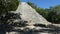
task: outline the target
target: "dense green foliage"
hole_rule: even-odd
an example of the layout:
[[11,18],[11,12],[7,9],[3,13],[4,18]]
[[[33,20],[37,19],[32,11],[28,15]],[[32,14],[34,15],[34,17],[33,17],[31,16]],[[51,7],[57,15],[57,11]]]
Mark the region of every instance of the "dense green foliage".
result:
[[0,0],[0,14],[3,13],[10,11],[15,11],[16,10],[18,6],[20,1],[18,0]]
[[45,8],[45,9],[37,7],[34,3],[28,2],[27,2],[31,7],[35,9],[38,13],[48,20],[49,22],[56,23],[60,23],[60,5],[52,7],[48,8],[50,9]]
[[[12,29],[12,28],[14,24],[13,24],[14,22],[13,21],[17,19],[20,19],[20,15],[18,16],[18,14],[14,14],[14,13],[9,13],[10,11],[15,11],[17,8],[19,4],[20,1],[19,0],[0,0],[0,30],[2,30],[3,31],[4,30],[5,31],[5,30],[9,30]],[[18,17],[17,16],[18,16]]]
[[[9,11],[15,11],[16,10],[18,6],[20,1],[18,0],[0,0],[0,23],[3,23],[1,22],[6,23],[7,23],[8,20],[10,16],[9,13]],[[6,17],[6,15],[7,15],[7,16]],[[9,15],[9,16],[8,17],[8,15]]]

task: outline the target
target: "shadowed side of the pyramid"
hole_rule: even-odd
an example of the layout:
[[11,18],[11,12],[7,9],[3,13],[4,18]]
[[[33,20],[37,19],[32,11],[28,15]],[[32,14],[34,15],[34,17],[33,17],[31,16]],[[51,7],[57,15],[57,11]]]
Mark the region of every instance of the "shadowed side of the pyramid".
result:
[[20,12],[21,13],[21,17],[23,20],[27,20],[29,22],[27,23],[32,23],[43,24],[47,25],[48,24],[52,24],[49,22],[43,17],[34,10],[36,9],[34,9],[26,3],[25,2],[21,2],[19,5],[17,10],[16,11],[16,12]]

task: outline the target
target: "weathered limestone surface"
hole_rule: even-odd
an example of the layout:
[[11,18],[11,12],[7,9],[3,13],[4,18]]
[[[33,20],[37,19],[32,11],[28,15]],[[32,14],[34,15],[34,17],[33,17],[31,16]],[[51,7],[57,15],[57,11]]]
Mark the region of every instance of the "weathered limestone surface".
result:
[[23,20],[27,20],[29,24],[30,23],[31,23],[35,24],[33,23],[42,24],[48,25],[46,24],[52,24],[50,23],[43,17],[34,10],[36,9],[34,9],[26,3],[25,2],[21,2],[21,4],[19,4],[19,6],[17,10],[16,11],[16,12],[20,12],[21,13],[21,17]]

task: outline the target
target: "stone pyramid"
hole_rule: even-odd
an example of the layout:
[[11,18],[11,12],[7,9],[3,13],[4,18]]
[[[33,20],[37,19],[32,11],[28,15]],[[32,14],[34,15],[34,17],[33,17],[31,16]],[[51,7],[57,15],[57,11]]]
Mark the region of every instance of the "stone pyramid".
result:
[[33,24],[46,24],[44,25],[52,24],[46,20],[46,19],[36,12],[36,10],[34,9],[25,2],[21,2],[18,7],[16,11],[14,12],[16,13],[20,13],[21,15],[22,20],[24,20],[28,21],[28,23],[32,25]]

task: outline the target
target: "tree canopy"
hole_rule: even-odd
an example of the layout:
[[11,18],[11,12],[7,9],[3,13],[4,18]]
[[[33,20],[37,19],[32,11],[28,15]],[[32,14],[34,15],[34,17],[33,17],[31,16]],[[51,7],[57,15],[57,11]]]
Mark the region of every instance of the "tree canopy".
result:
[[16,10],[18,6],[20,1],[18,0],[0,0],[0,14],[6,12],[11,11],[15,11]]
[[[18,8],[18,5],[19,5],[20,1],[19,0],[0,0],[0,30],[2,30],[3,31],[4,30],[5,31],[5,30],[10,30],[11,29],[12,30],[13,27],[12,25],[15,25],[13,23],[16,23],[11,21],[17,20],[16,19],[22,19],[20,18],[20,14],[15,14],[15,13],[9,13],[10,11],[15,11]],[[19,16],[18,15],[19,15]],[[18,16],[18,17],[17,17]]]

